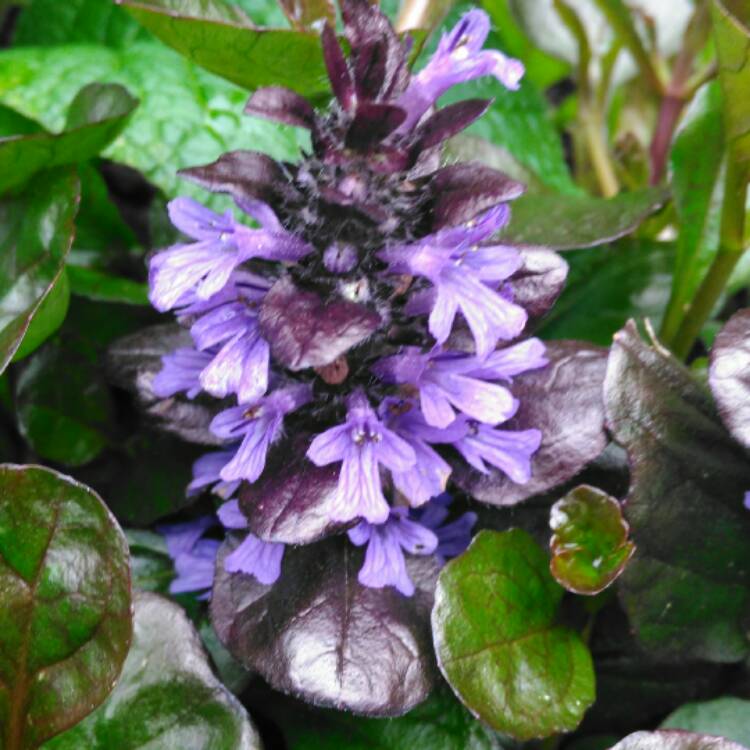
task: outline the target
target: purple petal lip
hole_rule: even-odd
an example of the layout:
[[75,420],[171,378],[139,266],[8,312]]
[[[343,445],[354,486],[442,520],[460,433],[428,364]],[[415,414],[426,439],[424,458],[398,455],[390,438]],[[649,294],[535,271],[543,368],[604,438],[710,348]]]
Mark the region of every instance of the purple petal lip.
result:
[[242,573],[253,576],[262,584],[269,585],[275,582],[280,576],[281,566],[285,545],[277,543],[264,542],[253,535],[248,533],[243,542],[231,553],[225,558],[224,565],[227,572],[232,573]]

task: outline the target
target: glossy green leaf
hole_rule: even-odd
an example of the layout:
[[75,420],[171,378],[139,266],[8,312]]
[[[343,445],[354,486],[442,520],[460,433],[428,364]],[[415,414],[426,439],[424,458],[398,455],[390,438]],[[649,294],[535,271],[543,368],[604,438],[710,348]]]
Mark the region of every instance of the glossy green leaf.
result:
[[143,592],[136,595],[134,604],[133,643],[116,687],[101,707],[72,729],[44,745],[44,750],[157,750],[260,750],[260,740],[242,705],[213,675],[198,635],[182,609],[174,603],[155,594]]
[[70,265],[67,269],[67,273],[70,283],[72,293],[97,301],[141,305],[149,305],[147,285],[124,278],[115,277],[95,269]]
[[594,676],[591,656],[578,634],[556,623],[563,590],[550,575],[547,556],[525,531],[515,529],[505,532],[480,531],[466,552],[446,565],[439,576],[432,619],[434,641],[440,669],[454,691],[474,715],[493,728],[521,740],[572,730],[579,724],[586,709],[594,700]]
[[19,430],[34,452],[45,459],[73,467],[80,466],[92,461],[110,443],[114,408],[109,391],[94,360],[69,336],[48,343],[25,362],[19,372],[15,382],[16,413]]
[[75,724],[102,702],[114,685],[128,651],[131,636],[130,579],[126,541],[110,512],[94,492],[69,478],[43,467],[3,465],[0,469],[0,669],[0,734],[3,750],[28,750]]
[[169,585],[175,576],[173,563],[168,553],[164,537],[160,534],[148,530],[134,529],[124,529],[130,552],[132,581],[135,589],[167,594]]
[[750,700],[733,697],[723,697],[708,701],[685,704],[669,715],[659,726],[663,729],[676,729],[724,737],[750,748]]
[[151,36],[123,10],[113,3],[100,0],[29,0],[20,15],[13,36],[13,46],[35,46],[71,43],[99,43],[111,46],[124,46]]
[[178,169],[214,161],[221,153],[238,148],[251,148],[266,152],[278,159],[296,159],[300,148],[309,142],[309,135],[297,129],[242,115],[247,96],[245,91],[202,70],[163,45],[153,42],[137,42],[121,50],[92,45],[67,45],[45,48],[20,48],[0,51],[0,102],[13,107],[23,114],[38,119],[49,129],[62,128],[67,104],[81,87],[94,81],[122,84],[141,101],[123,133],[102,153],[107,157],[136,168],[170,197],[180,194],[192,195],[214,207],[226,208],[229,204],[227,197],[210,195],[178,177]]
[[143,25],[163,41],[199,65],[247,89],[270,85],[286,86],[308,96],[325,94],[329,88],[318,34],[287,29],[267,29],[255,27],[249,18],[237,7],[221,0],[117,0]]
[[551,552],[550,570],[557,581],[565,588],[575,593],[591,595],[599,593],[612,583],[620,574],[635,550],[634,544],[628,540],[628,525],[623,519],[619,502],[605,492],[587,485],[582,485],[574,489],[551,507],[550,524],[553,534],[550,544]]
[[4,138],[10,136],[27,135],[37,133],[44,132],[44,128],[36,121],[26,117],[6,106],[0,105],[0,137]]
[[[65,288],[54,290],[64,271],[64,265],[73,237],[73,222],[79,201],[79,185],[74,170],[60,170],[41,174],[31,182],[24,193],[14,198],[0,199],[0,373],[5,369],[24,341],[28,337],[22,353],[27,353],[37,346],[62,323],[67,305]],[[52,302],[46,307],[40,323],[31,330],[32,323],[45,300],[55,291]]]
[[319,28],[326,22],[335,26],[336,18],[336,3],[332,0],[278,0],[292,26],[299,30],[307,30]]
[[501,238],[517,243],[545,246],[555,250],[567,250],[597,246],[614,240],[632,232],[649,216],[659,209],[669,197],[663,188],[649,188],[637,192],[623,193],[611,199],[577,195],[526,195],[513,202],[510,223],[501,233]]
[[284,734],[289,750],[398,750],[414,750],[419,747],[428,750],[501,750],[510,744],[474,718],[446,689],[442,688],[403,717],[392,719],[369,719],[338,711],[303,712],[297,705],[277,718]]
[[99,153],[120,133],[138,102],[121,85],[90,84],[79,91],[71,102],[64,131],[58,134],[41,133],[0,139],[0,193],[22,184],[32,175],[43,169],[85,161]]
[[674,244],[627,239],[595,250],[574,251],[564,254],[570,265],[568,282],[559,300],[547,316],[540,331],[544,338],[553,339],[567,338],[591,341],[603,345],[610,345],[613,334],[622,327],[629,318],[648,318],[658,325],[670,294],[671,276],[674,260]]
[[687,108],[673,142],[670,157],[672,176],[671,185],[679,226],[672,295],[670,306],[675,308],[675,323],[669,322],[670,329],[662,332],[669,339],[676,332],[672,329],[678,321],[677,311],[682,309],[691,299],[718,249],[719,237],[719,220],[722,186],[719,178],[724,154],[724,137],[722,125],[722,97],[718,82],[711,82],[700,89]]
[[746,95],[750,87],[750,6],[746,0],[715,0],[711,3],[714,33],[719,67],[719,78],[724,96],[724,128],[727,140],[733,143],[734,156],[746,162],[750,161],[750,98]]
[[725,663],[740,661],[748,652],[747,614],[750,606],[750,515],[741,502],[750,485],[750,463],[745,452],[726,432],[707,388],[662,347],[645,344],[632,321],[615,336],[604,385],[607,421],[615,440],[627,450],[632,478],[623,513],[631,528],[631,536],[638,548],[619,581],[621,599],[640,645],[666,661],[703,660]]

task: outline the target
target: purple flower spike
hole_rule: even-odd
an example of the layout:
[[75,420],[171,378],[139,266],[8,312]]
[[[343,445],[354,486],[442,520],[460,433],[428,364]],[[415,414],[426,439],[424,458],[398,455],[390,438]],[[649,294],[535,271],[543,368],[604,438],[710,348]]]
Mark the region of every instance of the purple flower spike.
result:
[[221,412],[213,419],[210,428],[218,437],[234,441],[243,439],[232,460],[224,466],[220,472],[221,479],[227,482],[243,479],[252,482],[259,478],[265,466],[267,452],[271,444],[281,436],[284,416],[310,401],[312,394],[310,385],[301,384],[279,389],[251,404],[234,407]]
[[281,564],[285,548],[285,544],[265,542],[249,533],[244,541],[230,554],[225,558],[224,565],[227,572],[232,573],[243,573],[254,576],[261,583],[267,585],[273,584],[279,577],[281,570]]
[[452,86],[484,76],[492,75],[509,90],[517,90],[524,73],[523,63],[507,56],[496,50],[481,50],[490,30],[490,19],[483,11],[475,9],[466,13],[449,33],[443,35],[436,51],[425,67],[411,81],[407,89],[398,101],[398,105],[407,111],[407,118],[400,130],[405,132],[413,127],[427,110],[446,91]]
[[157,531],[164,536],[169,554],[173,560],[177,576],[170,584],[170,593],[205,592],[200,598],[207,598],[208,592],[212,585],[216,555],[219,547],[219,541],[201,539],[204,533],[216,523],[214,516],[204,516],[188,522],[157,527]]
[[413,507],[423,505],[432,497],[444,491],[452,470],[450,466],[430,445],[436,443],[451,444],[465,435],[466,429],[462,423],[444,429],[435,428],[427,424],[422,414],[413,401],[388,398],[381,404],[380,412],[390,428],[406,441],[413,448],[417,459],[415,464],[404,471],[392,472],[394,485],[408,500]]
[[412,244],[395,246],[382,250],[378,257],[388,263],[392,272],[412,274],[426,278],[435,286],[435,296],[429,319],[429,330],[440,345],[450,337],[456,315],[460,309],[473,335],[478,356],[484,358],[493,350],[500,339],[511,340],[521,333],[527,318],[526,312],[490,285],[507,280],[522,264],[522,258],[516,249],[508,246],[481,246],[477,244],[493,234],[507,222],[509,211],[506,205],[499,205],[485,213],[480,219],[470,221],[461,226],[439,231]]
[[419,389],[421,409],[428,424],[437,427],[446,427],[454,421],[457,409],[470,417],[489,424],[497,424],[510,418],[517,411],[518,403],[504,386],[487,383],[471,374],[482,367],[482,362],[475,357],[451,352],[444,352],[438,347],[431,352],[424,354],[416,347],[406,347],[401,353],[381,360],[372,369],[385,382],[411,385]]
[[449,494],[443,493],[433,499],[422,508],[412,511],[411,515],[418,523],[434,532],[438,539],[438,545],[435,551],[436,558],[441,567],[450,559],[459,555],[466,550],[471,540],[471,532],[477,520],[476,512],[466,512],[452,522],[444,523],[449,515],[449,509],[452,499]]
[[174,308],[185,295],[194,292],[199,299],[206,300],[219,292],[227,285],[234,270],[242,263],[252,258],[293,261],[298,260],[311,251],[311,247],[291,234],[282,229],[268,207],[258,203],[256,213],[270,225],[272,229],[251,229],[235,222],[230,212],[219,215],[189,198],[177,198],[168,204],[171,221],[182,231],[198,241],[194,243],[174,246],[155,255],[150,262],[149,279],[151,301],[158,310],[165,311]]
[[414,592],[414,585],[407,573],[404,555],[404,551],[418,555],[429,555],[437,548],[438,540],[434,533],[419,523],[408,518],[406,508],[393,508],[384,523],[374,525],[363,521],[348,532],[349,540],[357,546],[367,544],[364,563],[358,574],[359,583],[372,588],[382,588],[386,586],[393,586],[405,596],[412,596]]
[[220,476],[221,469],[232,459],[236,452],[236,447],[228,450],[209,453],[202,456],[193,463],[193,478],[187,489],[187,495],[192,496],[198,494],[210,486],[212,493],[222,498],[227,499],[231,497],[239,487],[241,481],[224,482]]
[[382,464],[395,473],[403,472],[414,466],[417,460],[414,449],[404,440],[381,423],[361,390],[356,390],[349,399],[346,422],[330,429],[314,438],[306,454],[319,467],[338,461],[342,462],[336,497],[330,512],[331,520],[343,522],[360,517],[372,523],[384,523],[388,517],[389,507],[382,491],[379,465]]
[[501,470],[513,481],[522,485],[531,478],[531,457],[539,447],[543,435],[537,428],[521,431],[504,431],[463,418],[467,431],[464,437],[453,443],[469,464],[484,474],[488,474],[487,463]]
[[169,589],[170,593],[174,594],[192,592],[202,592],[198,598],[203,599],[209,598],[214,576],[216,557],[220,544],[217,540],[203,539],[197,542],[191,552],[179,555],[174,561],[174,565],[177,576],[171,583]]
[[198,351],[188,347],[175,350],[162,358],[162,368],[153,379],[152,386],[153,393],[160,398],[166,398],[184,391],[190,399],[195,398],[201,390],[200,374],[211,362],[214,354],[204,351]]

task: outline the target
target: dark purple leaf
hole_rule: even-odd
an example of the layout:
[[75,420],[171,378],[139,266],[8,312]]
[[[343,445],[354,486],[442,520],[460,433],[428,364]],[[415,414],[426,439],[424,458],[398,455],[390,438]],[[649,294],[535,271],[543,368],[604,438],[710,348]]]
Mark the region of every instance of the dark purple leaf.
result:
[[258,89],[252,94],[245,107],[244,113],[295,126],[312,129],[315,122],[315,113],[312,107],[306,99],[290,89],[277,86],[273,86]]
[[252,151],[240,150],[225,153],[211,164],[179,170],[179,174],[189,180],[213,192],[229,193],[239,202],[250,200],[261,200],[273,206],[281,199],[287,196],[291,188],[280,164],[266,154]]
[[365,150],[378,143],[396,129],[405,119],[406,113],[402,108],[386,103],[362,102],[357,107],[356,115],[347,133],[346,143],[348,147],[360,150]]
[[612,747],[611,750],[748,750],[743,746],[725,738],[677,730],[661,730],[652,732],[644,731],[639,731],[629,735]]
[[347,62],[333,28],[326,23],[322,35],[322,43],[324,58],[328,74],[334,94],[343,108],[348,111],[352,109],[356,101],[354,86]]
[[271,348],[273,356],[285,366],[295,371],[311,367],[319,367],[329,364],[352,347],[362,342],[377,329],[381,322],[380,315],[359,304],[340,299],[325,304],[316,293],[300,290],[288,276],[276,282],[263,300],[259,318],[261,330]]
[[514,301],[527,311],[531,324],[536,323],[551,309],[565,286],[569,268],[567,262],[558,254],[545,248],[531,247],[518,247],[524,263],[509,281]]
[[719,414],[734,437],[746,447],[750,448],[750,308],[737,313],[731,318],[718,335],[713,346],[709,376],[710,386],[719,408]]
[[433,558],[409,558],[409,571],[418,589],[411,599],[390,588],[374,589],[361,586],[356,579],[364,554],[344,537],[335,537],[313,545],[287,548],[283,561],[281,578],[271,587],[260,584],[253,577],[240,574],[230,575],[224,571],[223,560],[238,542],[230,539],[220,549],[211,603],[211,617],[219,638],[244,666],[259,673],[273,687],[315,704],[372,716],[400,716],[425,699],[434,686],[436,672],[430,634],[429,617],[437,571]]
[[310,440],[306,435],[303,439],[282,443],[274,449],[269,458],[263,478],[251,485],[244,484],[240,492],[240,504],[249,521],[251,531],[264,540],[289,544],[308,544],[342,530],[346,525],[330,521],[329,507],[337,489],[339,465],[317,467],[305,458],[304,452]]
[[469,220],[500,203],[512,200],[523,194],[525,188],[521,183],[513,180],[499,171],[472,162],[452,165],[440,169],[431,177],[431,185],[434,196],[434,212],[433,230],[455,225]]
[[188,331],[177,324],[161,324],[146,328],[117,340],[108,349],[105,364],[108,376],[113,383],[135,394],[140,407],[159,429],[176,435],[190,442],[206,445],[221,445],[222,441],[209,431],[208,426],[218,409],[209,407],[197,401],[190,401],[183,393],[166,398],[160,398],[153,393],[152,384],[154,377],[162,369],[162,357],[178,348],[192,345],[192,340]]
[[501,427],[509,430],[540,429],[543,435],[541,446],[532,459],[532,478],[524,485],[515,484],[500,471],[492,469],[489,475],[481,474],[463,464],[457,465],[453,475],[454,482],[478,500],[493,505],[512,505],[557,486],[570,479],[601,453],[607,443],[604,428],[604,409],[602,401],[602,387],[606,366],[606,350],[583,342],[547,341],[547,357],[551,362],[545,367],[514,378],[512,393],[521,401],[517,414]]
[[458,133],[484,114],[490,105],[492,100],[484,99],[472,99],[458,102],[440,109],[423,123],[419,128],[417,146],[421,150],[435,146]]
[[731,439],[721,422],[707,390],[664,349],[644,343],[633,321],[615,335],[604,386],[607,421],[616,440],[627,450],[631,468],[631,487],[625,503],[625,516],[638,549],[619,581],[621,598],[641,646],[667,660],[701,659],[720,662],[738,661],[748,653],[746,616],[750,602],[750,515],[743,506],[743,495],[750,487],[750,462],[746,453]]

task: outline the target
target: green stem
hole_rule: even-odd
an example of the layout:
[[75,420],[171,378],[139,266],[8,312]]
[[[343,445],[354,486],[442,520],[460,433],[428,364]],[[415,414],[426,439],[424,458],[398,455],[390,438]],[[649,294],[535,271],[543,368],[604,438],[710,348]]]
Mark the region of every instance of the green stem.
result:
[[715,306],[745,248],[744,241],[745,206],[748,183],[748,164],[738,159],[734,150],[730,148],[725,178],[724,193],[721,217],[719,248],[716,256],[697,292],[675,336],[671,347],[676,356],[683,359],[688,355],[695,341]]
[[581,110],[580,118],[588,151],[601,193],[605,198],[614,197],[619,191],[619,184],[614,167],[611,161],[605,137],[605,131],[602,119],[594,108]]

